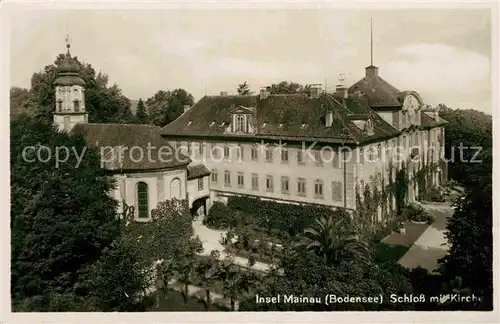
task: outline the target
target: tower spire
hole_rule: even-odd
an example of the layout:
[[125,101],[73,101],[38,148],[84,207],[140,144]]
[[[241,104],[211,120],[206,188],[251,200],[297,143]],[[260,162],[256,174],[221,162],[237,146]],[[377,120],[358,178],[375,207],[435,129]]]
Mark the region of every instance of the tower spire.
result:
[[65,40],[66,44],[67,52],[69,55],[70,43],[70,39],[69,32],[66,36]]
[[370,18],[370,47],[371,51],[370,56],[370,65],[373,66],[373,31],[372,18]]

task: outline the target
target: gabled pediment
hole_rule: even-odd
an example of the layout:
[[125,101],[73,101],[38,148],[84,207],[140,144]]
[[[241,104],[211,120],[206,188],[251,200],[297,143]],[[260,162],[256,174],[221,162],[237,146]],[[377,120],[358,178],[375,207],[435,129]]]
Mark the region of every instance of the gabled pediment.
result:
[[232,107],[231,108],[229,111],[229,114],[253,114],[255,110],[255,108],[253,107],[247,107],[240,105]]

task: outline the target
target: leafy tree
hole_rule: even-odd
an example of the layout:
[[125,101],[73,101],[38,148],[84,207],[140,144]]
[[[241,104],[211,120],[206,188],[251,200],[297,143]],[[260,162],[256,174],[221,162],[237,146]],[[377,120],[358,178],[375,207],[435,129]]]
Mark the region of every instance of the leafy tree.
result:
[[209,259],[204,259],[198,264],[196,268],[196,272],[197,276],[201,279],[201,283],[202,287],[205,291],[205,298],[204,302],[205,304],[206,310],[209,310],[212,301],[211,296],[211,292],[210,290],[212,286],[217,280],[221,270],[220,260],[216,254],[212,254],[212,257]]
[[[117,290],[125,288],[130,296],[134,296],[140,276],[136,268],[130,266],[133,262],[121,257],[134,254],[120,244],[120,227],[115,215],[116,203],[108,193],[114,185],[100,165],[98,152],[87,148],[83,137],[60,133],[41,121],[24,117],[11,122],[11,246],[12,253],[11,272],[11,289],[13,305],[21,310],[43,310],[58,309],[68,302],[74,310],[109,309],[126,309],[133,303],[113,294]],[[84,154],[82,161],[78,161],[75,154],[70,154],[67,161],[58,165],[55,159],[55,147],[65,147]],[[97,284],[101,290],[92,294],[84,287],[88,286],[88,271],[95,269],[92,279],[98,283],[110,285],[105,288]],[[108,289],[110,294],[104,295],[102,289]],[[123,278],[117,277],[118,272]]]
[[27,89],[16,87],[12,87],[10,90],[10,109],[11,119],[17,118],[21,115],[27,113],[28,107],[30,103],[31,99],[30,91]]
[[[475,110],[451,109],[440,103],[440,116],[449,122],[445,127],[445,155],[448,160],[448,176],[467,186],[473,186],[477,183],[477,179],[472,179],[469,175],[481,173],[481,169],[488,165],[484,163],[471,162],[472,158],[479,160],[483,159],[489,154],[491,154],[492,144],[492,116],[483,113]],[[478,147],[482,149],[481,156],[475,156]],[[460,149],[460,145],[464,145],[465,149]]]
[[449,254],[440,260],[440,272],[443,280],[449,287],[447,293],[456,288],[464,289],[481,298],[481,302],[465,303],[455,306],[459,309],[472,309],[491,310],[493,305],[493,277],[492,262],[493,258],[492,209],[492,185],[491,181],[469,191],[465,198],[457,199],[455,213],[448,221],[445,234],[451,246]]
[[253,93],[250,90],[250,88],[246,80],[243,84],[239,84],[237,89],[237,93],[240,95],[250,95]]
[[138,123],[144,124],[148,122],[148,117],[147,115],[145,106],[143,101],[141,100],[143,99],[139,99],[137,106],[136,115],[136,117],[138,121]]
[[192,95],[183,89],[176,89],[172,91],[165,91],[161,90],[155,93],[155,95],[147,99],[146,102],[149,117],[152,124],[163,127],[164,126],[176,119],[184,112],[184,105],[193,105],[194,99]]
[[274,84],[273,83],[270,87],[270,93],[273,94],[296,94],[300,93],[309,94],[310,89],[309,85],[304,86],[298,83],[290,81],[281,81],[281,82]]
[[312,227],[305,229],[302,239],[296,246],[298,248],[304,248],[322,258],[325,263],[330,264],[339,264],[342,262],[361,262],[368,263],[370,260],[370,250],[368,245],[359,239],[351,229],[350,223],[343,219],[335,219],[332,217],[322,217],[315,220]]

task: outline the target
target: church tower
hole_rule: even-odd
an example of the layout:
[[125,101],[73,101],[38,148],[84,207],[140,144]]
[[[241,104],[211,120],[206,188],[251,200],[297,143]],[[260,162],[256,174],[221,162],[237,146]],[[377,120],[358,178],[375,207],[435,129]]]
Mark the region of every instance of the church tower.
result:
[[76,123],[88,123],[88,114],[85,105],[85,82],[80,75],[80,67],[74,58],[71,57],[69,41],[67,37],[66,42],[67,52],[62,62],[57,68],[57,78],[54,83],[55,87],[56,104],[54,116],[54,123],[60,131],[70,131]]

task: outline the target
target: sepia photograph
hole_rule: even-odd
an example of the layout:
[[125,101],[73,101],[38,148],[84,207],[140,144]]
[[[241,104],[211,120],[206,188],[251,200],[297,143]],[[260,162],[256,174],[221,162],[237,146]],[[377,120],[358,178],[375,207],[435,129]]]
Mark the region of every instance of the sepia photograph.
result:
[[403,314],[463,311],[494,317],[492,160],[493,150],[492,116],[497,100],[498,7],[435,6],[407,8],[394,2],[393,7],[335,7],[325,3],[305,7],[304,3],[206,6],[134,7],[109,9],[90,3],[84,9],[68,6],[42,8],[17,1],[2,5],[2,72],[2,93],[6,141],[5,188],[10,218],[5,217],[3,271],[10,282],[2,282],[11,313],[154,313],[156,321],[169,321],[164,312],[254,312],[255,323],[263,312],[399,312]]

